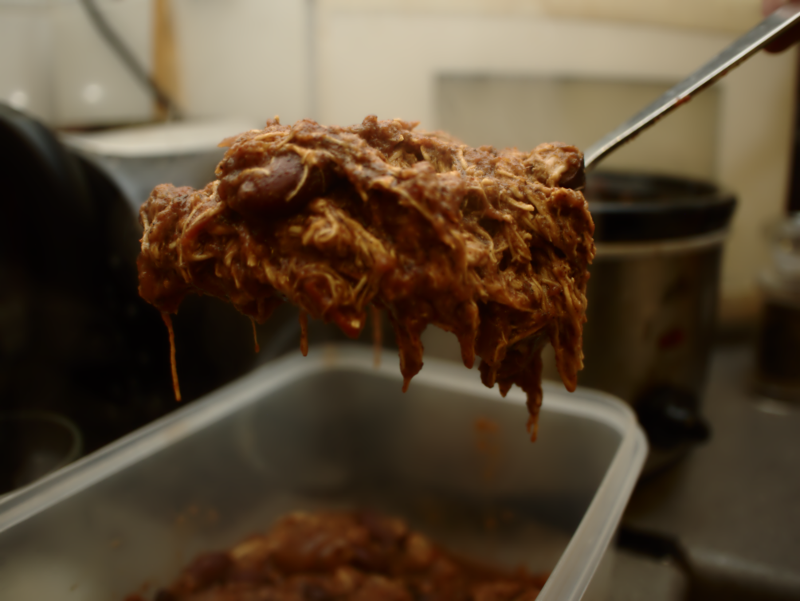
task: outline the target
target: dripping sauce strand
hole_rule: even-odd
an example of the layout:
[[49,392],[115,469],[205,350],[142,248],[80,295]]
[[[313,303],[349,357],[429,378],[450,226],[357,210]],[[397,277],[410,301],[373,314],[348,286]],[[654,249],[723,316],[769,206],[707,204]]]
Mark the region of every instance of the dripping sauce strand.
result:
[[260,353],[260,349],[255,321],[251,316],[250,320],[252,325],[253,336],[254,340],[254,351],[256,354]]
[[527,406],[529,414],[526,427],[529,434],[531,442],[535,442],[538,434],[538,418],[543,398],[543,392],[541,388],[541,381],[543,365],[541,350],[534,355],[529,370],[529,376],[533,381],[538,383],[534,391],[528,394]]
[[[177,371],[174,327],[169,313],[161,311],[161,316],[167,328],[169,340],[171,373],[174,394],[176,401],[181,401],[181,396]],[[382,343],[382,317],[379,309],[372,305],[371,310],[372,315],[374,362],[375,368],[380,367]],[[304,357],[308,355],[308,316],[306,312],[301,310],[299,316],[301,330],[300,349]],[[255,353],[260,353],[260,348],[255,320],[251,317]],[[404,385],[404,393],[408,386],[408,381]]]
[[301,352],[303,356],[307,356],[308,352],[308,320],[307,313],[301,309],[299,313],[299,318],[301,330],[300,347]]
[[176,401],[181,401],[181,397],[177,372],[176,359],[175,338],[173,325],[170,315],[166,312],[161,312],[162,318],[168,330],[169,338],[171,371],[174,394]]
[[374,360],[373,360],[375,369],[376,368],[380,367],[381,361],[382,337],[382,316],[380,310],[373,305],[370,305],[372,318],[373,340]]

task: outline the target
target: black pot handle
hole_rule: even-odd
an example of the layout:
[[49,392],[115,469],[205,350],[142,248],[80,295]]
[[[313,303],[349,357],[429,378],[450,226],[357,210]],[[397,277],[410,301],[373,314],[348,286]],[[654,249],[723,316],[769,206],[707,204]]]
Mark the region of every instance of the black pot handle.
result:
[[652,446],[662,449],[672,449],[688,443],[697,444],[706,441],[710,435],[710,427],[699,411],[699,402],[696,395],[691,392],[669,385],[660,385],[649,389],[636,400],[635,407],[639,421],[645,431]]

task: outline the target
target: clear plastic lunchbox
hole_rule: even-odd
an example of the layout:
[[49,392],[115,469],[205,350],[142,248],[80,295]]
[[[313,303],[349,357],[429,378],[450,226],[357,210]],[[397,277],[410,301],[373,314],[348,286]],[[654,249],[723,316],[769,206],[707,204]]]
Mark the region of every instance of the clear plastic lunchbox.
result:
[[647,453],[646,440],[629,406],[607,395],[583,389],[571,394],[547,382],[536,443],[529,441],[524,394],[514,388],[506,398],[481,384],[477,370],[429,359],[404,394],[397,359],[385,351],[377,368],[371,347],[349,345],[316,347],[307,357],[292,354],[275,361],[0,501],[0,600],[108,601],[139,591],[149,595],[172,580],[196,553],[232,546],[289,511],[328,508],[365,508],[394,513],[453,551],[489,563],[551,573],[539,600],[576,600],[582,598],[616,530]]

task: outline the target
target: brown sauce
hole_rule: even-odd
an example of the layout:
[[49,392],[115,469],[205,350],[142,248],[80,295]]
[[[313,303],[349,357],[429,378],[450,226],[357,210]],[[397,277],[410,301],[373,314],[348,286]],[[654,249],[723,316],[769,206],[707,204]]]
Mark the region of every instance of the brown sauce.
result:
[[[515,383],[528,394],[529,430],[534,438],[541,397],[541,349],[548,340],[553,345],[560,374],[567,388],[573,391],[582,361],[581,339],[586,307],[587,268],[594,255],[593,224],[580,188],[583,182],[582,154],[572,146],[545,143],[529,152],[468,147],[441,133],[416,133],[415,124],[399,120],[379,121],[372,115],[355,127],[325,127],[307,119],[290,126],[270,120],[264,129],[249,131],[227,141],[228,149],[216,172],[218,179],[200,190],[163,184],[155,189],[140,211],[144,232],[138,264],[141,296],[163,312],[175,313],[187,293],[217,295],[260,324],[285,300],[300,307],[303,324],[307,316],[337,324],[348,336],[356,337],[365,325],[370,304],[385,313],[396,335],[405,390],[422,365],[421,333],[431,323],[458,337],[464,364],[470,368],[478,355],[483,383],[490,387],[497,383],[503,395]],[[305,355],[307,341],[305,325],[302,346]]]

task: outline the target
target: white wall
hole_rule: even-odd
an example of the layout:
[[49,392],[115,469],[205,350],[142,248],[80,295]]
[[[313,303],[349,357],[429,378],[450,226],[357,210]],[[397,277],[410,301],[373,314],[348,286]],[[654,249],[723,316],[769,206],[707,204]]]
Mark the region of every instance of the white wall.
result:
[[[256,125],[279,113],[285,121],[294,121],[309,114],[309,3],[304,0],[171,0],[179,71],[179,99],[188,117],[225,116],[252,119]],[[0,98],[60,127],[121,125],[148,121],[154,117],[154,101],[96,31],[78,0],[0,0]],[[99,9],[145,70],[150,71],[153,63],[153,0],[95,0]]]
[[33,5],[0,5],[0,99],[20,110],[24,110],[49,122],[53,113],[52,72],[51,60],[52,54],[52,26],[48,17],[49,11],[47,6]]
[[[109,50],[105,42],[92,25],[83,7],[75,0],[63,0],[53,3],[51,8],[52,40],[53,123],[62,126],[99,125],[115,125],[152,119],[154,104],[149,94],[125,68],[118,56]],[[149,71],[151,63],[152,29],[151,4],[149,0],[131,0],[113,1],[106,0],[97,2],[99,9],[141,65]]]
[[222,115],[254,119],[258,123],[279,114],[283,122],[290,123],[309,115],[309,23],[308,2],[299,0],[173,0],[176,21],[179,59],[183,67],[183,98],[189,116],[217,116]]

